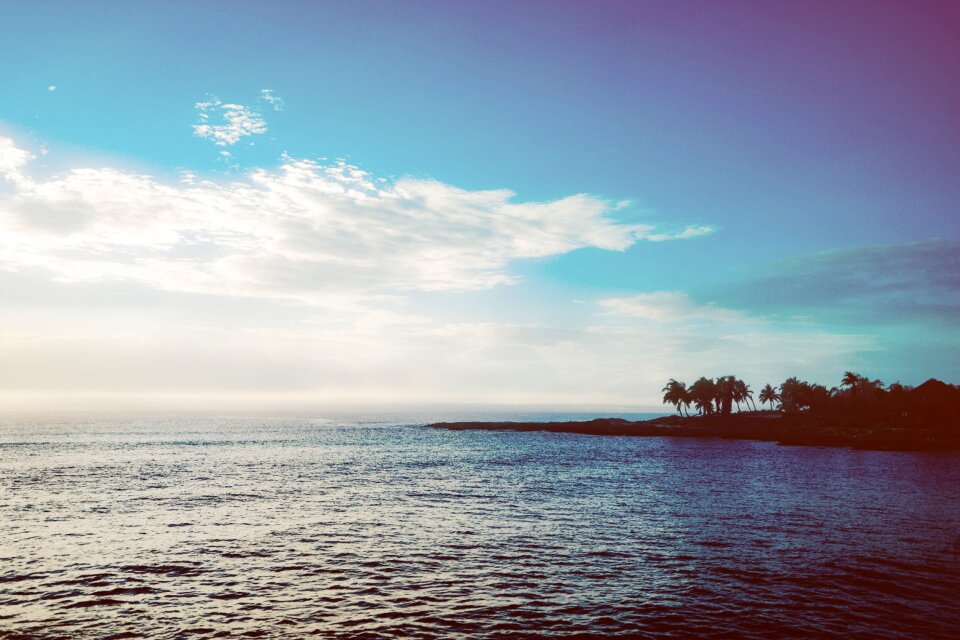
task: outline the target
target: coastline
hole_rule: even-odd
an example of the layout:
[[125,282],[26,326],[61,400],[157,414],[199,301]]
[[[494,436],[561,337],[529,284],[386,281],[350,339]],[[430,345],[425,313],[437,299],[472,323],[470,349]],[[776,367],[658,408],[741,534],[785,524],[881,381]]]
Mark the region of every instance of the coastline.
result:
[[835,447],[884,451],[960,451],[960,430],[950,424],[950,417],[945,418],[942,425],[918,424],[850,424],[808,416],[759,411],[720,416],[698,416],[690,417],[668,416],[641,421],[632,421],[616,418],[599,418],[587,421],[547,422],[444,422],[428,424],[427,427],[457,431],[474,430],[527,432],[535,431],[605,436],[716,438],[775,442],[781,445]]

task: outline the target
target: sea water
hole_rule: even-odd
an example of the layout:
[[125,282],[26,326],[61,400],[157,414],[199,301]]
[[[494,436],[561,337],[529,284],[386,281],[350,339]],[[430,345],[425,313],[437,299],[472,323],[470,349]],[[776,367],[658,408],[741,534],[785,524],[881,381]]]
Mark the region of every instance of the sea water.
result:
[[323,637],[338,638],[687,637],[955,637],[960,622],[960,454],[874,452],[713,439],[604,437],[570,434],[435,430],[422,424],[448,415],[191,415],[180,416],[4,418],[0,423],[0,638],[105,638]]

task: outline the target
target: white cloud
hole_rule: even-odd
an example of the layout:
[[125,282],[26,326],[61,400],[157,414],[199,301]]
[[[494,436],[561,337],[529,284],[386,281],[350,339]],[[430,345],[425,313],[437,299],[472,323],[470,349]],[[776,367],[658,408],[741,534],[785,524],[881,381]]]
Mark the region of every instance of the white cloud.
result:
[[345,162],[329,164],[286,158],[277,170],[258,169],[229,184],[195,178],[167,184],[150,176],[108,168],[80,168],[38,181],[22,173],[31,155],[7,141],[0,146],[0,169],[17,184],[14,192],[2,200],[0,219],[0,266],[8,268],[43,267],[64,281],[134,280],[169,290],[286,297],[311,300],[334,293],[357,295],[422,290],[472,290],[514,282],[508,266],[515,260],[559,255],[585,246],[620,251],[655,233],[650,225],[620,224],[610,216],[615,204],[591,196],[575,195],[549,202],[518,202],[509,190],[469,191],[434,181],[408,178],[386,183]]
[[51,85],[47,87],[48,91],[53,92],[57,90],[57,86],[53,85]]
[[25,179],[21,171],[35,156],[26,150],[18,148],[12,139],[4,137],[0,137],[0,175],[10,181],[18,184]]
[[260,93],[260,99],[268,103],[273,110],[277,111],[281,111],[285,108],[286,104],[284,100],[278,96],[275,96],[272,89],[262,89]]
[[[223,103],[215,97],[195,104],[200,123],[193,125],[194,135],[211,141],[218,146],[227,146],[235,144],[242,138],[267,132],[267,123],[257,110],[240,104]],[[222,120],[222,124],[211,124],[211,118],[215,119],[218,115]]]

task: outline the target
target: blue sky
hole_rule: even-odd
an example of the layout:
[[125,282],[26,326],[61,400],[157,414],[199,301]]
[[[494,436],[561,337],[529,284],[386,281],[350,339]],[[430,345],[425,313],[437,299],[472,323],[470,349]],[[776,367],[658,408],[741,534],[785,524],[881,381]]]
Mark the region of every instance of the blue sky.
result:
[[0,258],[6,351],[0,383],[12,403],[161,395],[222,399],[241,394],[302,401],[419,401],[655,404],[662,377],[739,373],[756,387],[797,373],[833,385],[845,369],[915,384],[932,375],[958,382],[960,154],[960,9],[943,2],[766,3],[648,2],[100,3],[6,2],[0,9],[6,31],[0,49],[0,133],[8,140],[0,196],[6,258]]

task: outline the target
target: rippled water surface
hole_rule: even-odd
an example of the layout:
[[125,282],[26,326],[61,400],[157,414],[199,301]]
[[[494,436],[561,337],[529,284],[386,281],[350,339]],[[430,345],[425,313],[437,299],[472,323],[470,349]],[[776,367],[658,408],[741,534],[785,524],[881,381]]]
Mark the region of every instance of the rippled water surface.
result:
[[865,452],[738,441],[583,436],[563,434],[434,431],[414,424],[434,417],[190,417],[169,418],[4,419],[0,425],[0,638],[246,637],[425,638],[736,636],[955,637],[960,622],[960,455]]

